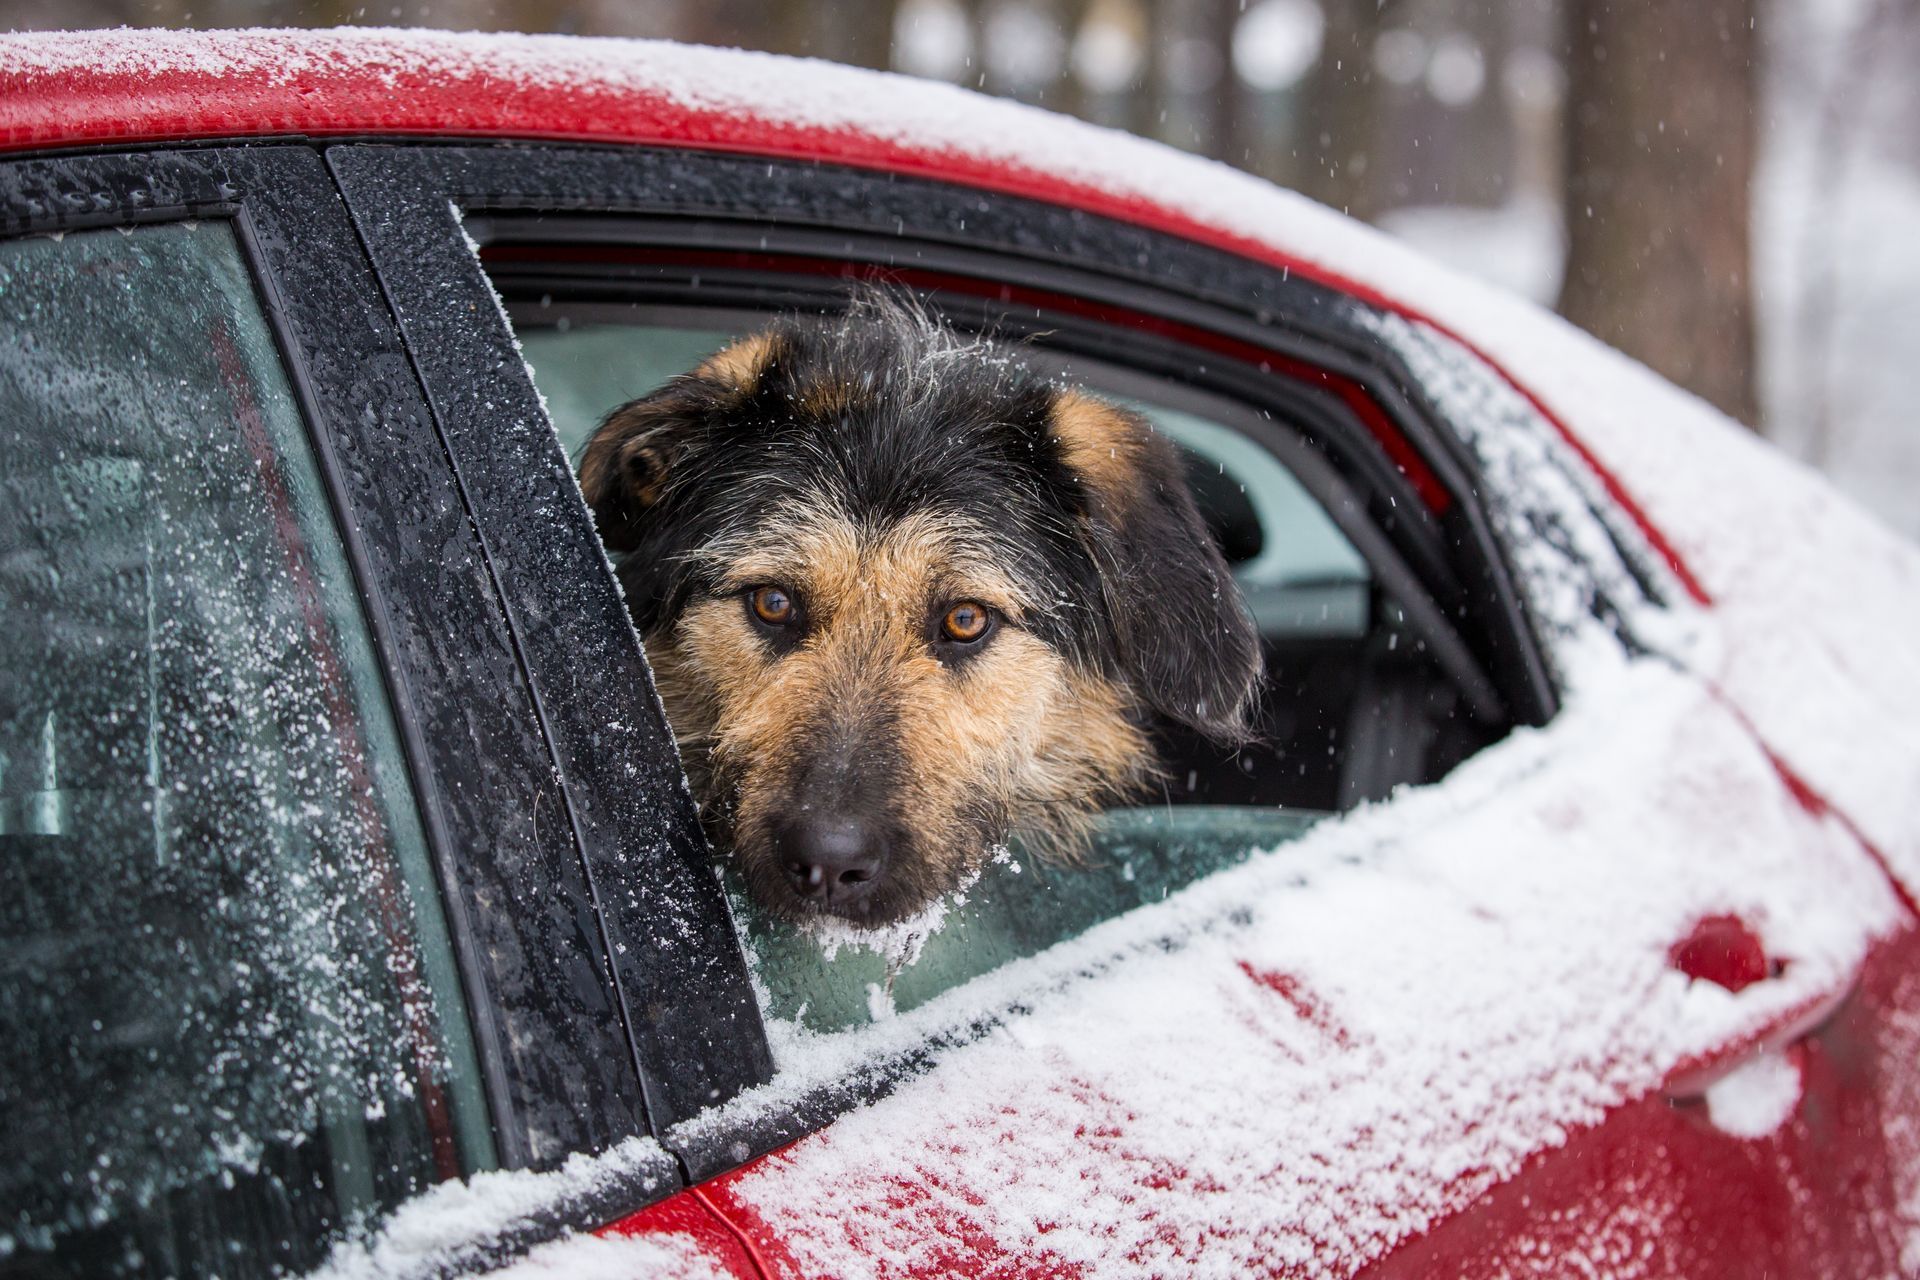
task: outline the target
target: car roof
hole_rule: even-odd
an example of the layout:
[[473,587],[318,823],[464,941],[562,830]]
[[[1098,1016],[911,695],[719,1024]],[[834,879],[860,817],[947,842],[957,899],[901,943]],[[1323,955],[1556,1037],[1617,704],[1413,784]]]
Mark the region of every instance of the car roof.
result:
[[[1275,261],[1276,246],[1160,198],[1168,190],[1190,191],[1196,174],[1242,186],[1242,197],[1277,193],[1264,181],[1137,137],[942,83],[805,59],[652,40],[350,28],[328,30],[140,31],[0,34],[0,152],[286,136],[510,139],[665,146],[823,161],[929,177],[1071,205]],[[1386,306],[1394,301],[1311,255],[1283,256],[1286,264]],[[1285,192],[1310,217],[1327,211]]]
[[[813,60],[644,40],[342,27],[324,31],[115,31],[0,34],[0,152],[286,136],[508,139],[667,146],[826,162],[940,180],[1060,204],[1207,244],[1310,278],[1378,306],[1434,325],[1485,358],[1531,396],[1474,328],[1446,318],[1448,312],[1491,312],[1505,331],[1534,327],[1542,314],[1529,303],[1445,270],[1371,228],[1247,173],[1128,134],[945,84]],[[1622,486],[1609,485],[1696,596],[1705,595]],[[1562,414],[1538,405],[1557,426]]]

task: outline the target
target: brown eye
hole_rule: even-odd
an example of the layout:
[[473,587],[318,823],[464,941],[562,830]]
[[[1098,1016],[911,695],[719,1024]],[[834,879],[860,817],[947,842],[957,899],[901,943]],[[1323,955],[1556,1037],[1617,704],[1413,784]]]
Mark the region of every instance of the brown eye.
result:
[[782,589],[771,586],[758,588],[750,593],[749,604],[755,616],[764,624],[776,627],[786,626],[794,621],[796,610],[791,597]]
[[982,639],[989,629],[991,618],[990,611],[984,606],[975,602],[963,602],[952,607],[943,617],[941,625],[942,638],[953,643],[971,643]]

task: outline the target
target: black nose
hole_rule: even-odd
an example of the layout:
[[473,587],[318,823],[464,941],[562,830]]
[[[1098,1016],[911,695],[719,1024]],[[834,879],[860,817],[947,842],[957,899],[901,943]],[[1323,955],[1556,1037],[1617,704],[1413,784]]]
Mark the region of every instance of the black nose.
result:
[[833,907],[851,905],[869,894],[884,874],[887,851],[884,841],[871,829],[853,818],[804,816],[783,825],[777,836],[781,865],[795,893]]

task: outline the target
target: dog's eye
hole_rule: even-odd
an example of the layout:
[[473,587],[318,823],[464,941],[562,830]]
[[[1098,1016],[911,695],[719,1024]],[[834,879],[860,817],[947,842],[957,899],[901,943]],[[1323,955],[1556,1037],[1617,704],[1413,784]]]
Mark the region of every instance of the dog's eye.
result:
[[942,619],[941,628],[942,638],[953,643],[968,644],[979,641],[987,634],[991,624],[991,612],[986,606],[971,601],[960,603],[949,609]]
[[790,595],[780,588],[769,586],[756,589],[749,594],[749,604],[755,616],[766,625],[780,627],[788,625],[796,619],[796,608]]

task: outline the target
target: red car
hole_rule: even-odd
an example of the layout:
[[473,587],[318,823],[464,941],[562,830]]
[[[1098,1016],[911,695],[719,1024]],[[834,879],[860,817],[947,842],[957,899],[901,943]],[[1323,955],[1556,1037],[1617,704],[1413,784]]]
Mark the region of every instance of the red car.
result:
[[[442,1275],[505,1266],[569,1276],[1920,1276],[1920,554],[1740,428],[1545,313],[1435,268],[1365,228],[1252,178],[1141,141],[940,85],[754,55],[637,42],[346,32],[0,36],[0,922],[0,1275]],[[1138,405],[1176,444],[1267,646],[1259,744],[1227,753],[1169,735],[1165,794],[1107,817],[1083,868],[1008,853],[937,922],[826,939],[759,919],[706,846],[637,641],[568,462],[595,418],[781,311],[831,311],[872,278],[913,290],[953,324],[1025,338],[1034,362]]]

